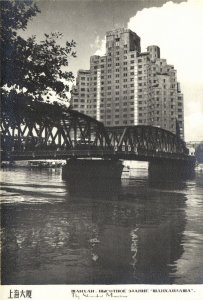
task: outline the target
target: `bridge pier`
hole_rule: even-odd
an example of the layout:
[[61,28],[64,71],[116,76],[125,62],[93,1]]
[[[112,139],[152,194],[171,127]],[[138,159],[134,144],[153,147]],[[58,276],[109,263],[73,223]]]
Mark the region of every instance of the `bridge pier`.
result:
[[120,179],[121,177],[122,172],[123,168],[122,162],[118,160],[106,159],[105,160],[99,159],[80,159],[72,158],[68,160],[65,166],[63,167],[62,172],[62,179],[66,180],[67,179],[73,181],[88,180],[86,181],[94,179],[95,180]]
[[175,178],[188,179],[193,178],[195,174],[195,160],[192,156],[191,159],[185,160],[166,160],[162,159],[149,162],[149,167],[148,172],[149,170],[149,176],[162,178],[177,179]]

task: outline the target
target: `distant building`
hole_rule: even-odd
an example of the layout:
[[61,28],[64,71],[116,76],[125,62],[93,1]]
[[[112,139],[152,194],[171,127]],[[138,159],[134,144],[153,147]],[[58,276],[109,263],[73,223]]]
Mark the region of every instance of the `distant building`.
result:
[[189,154],[191,155],[195,155],[198,163],[203,163],[203,141],[190,141],[186,142],[186,145],[189,150]]
[[177,81],[176,71],[172,65],[168,65],[165,59],[160,58],[160,48],[157,46],[149,46],[146,53],[141,53],[140,42],[139,36],[135,33],[128,29],[117,29],[106,33],[106,55],[102,56],[91,56],[90,61],[90,70],[79,70],[76,83],[72,91],[71,103],[74,109],[91,116],[102,122],[107,126],[139,125],[151,125],[163,128],[175,133],[179,132],[180,136],[184,138],[184,118],[183,95],[181,92],[179,83]]

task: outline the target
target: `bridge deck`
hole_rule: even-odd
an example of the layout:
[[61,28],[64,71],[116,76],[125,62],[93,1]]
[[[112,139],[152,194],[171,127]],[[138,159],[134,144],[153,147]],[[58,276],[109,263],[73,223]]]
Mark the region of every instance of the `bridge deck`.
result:
[[196,159],[192,156],[172,153],[162,152],[146,151],[142,151],[138,153],[127,151],[118,151],[106,149],[90,150],[79,150],[73,149],[71,150],[67,150],[49,151],[51,150],[43,151],[20,151],[2,152],[1,159],[4,160],[25,160],[48,159],[62,159],[66,160],[74,157],[79,158],[88,158],[115,159],[128,160],[147,161],[168,160],[191,161]]

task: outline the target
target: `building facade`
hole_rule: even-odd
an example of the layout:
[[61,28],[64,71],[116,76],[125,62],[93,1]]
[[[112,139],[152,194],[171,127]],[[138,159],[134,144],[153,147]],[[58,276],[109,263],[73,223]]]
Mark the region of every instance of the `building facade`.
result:
[[148,125],[157,126],[168,130],[174,133],[179,132],[182,138],[184,137],[184,115],[183,98],[177,78],[176,71],[172,65],[168,65],[166,60],[160,57],[160,48],[157,46],[149,46],[146,52],[142,53],[140,46],[140,39],[137,34],[128,29],[117,29],[106,33],[106,55],[102,56],[91,56],[90,61],[90,70],[79,70],[77,76],[76,85],[72,88],[71,104],[73,108],[90,116],[104,123],[105,126]]

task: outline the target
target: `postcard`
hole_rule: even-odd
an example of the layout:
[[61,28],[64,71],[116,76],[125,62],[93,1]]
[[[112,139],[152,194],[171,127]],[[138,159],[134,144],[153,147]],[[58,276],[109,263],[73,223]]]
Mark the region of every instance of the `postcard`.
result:
[[1,299],[65,300],[106,299],[201,299],[203,292],[203,101],[202,56],[203,50],[203,0],[49,0],[4,0],[0,2],[1,50],[1,220]]

